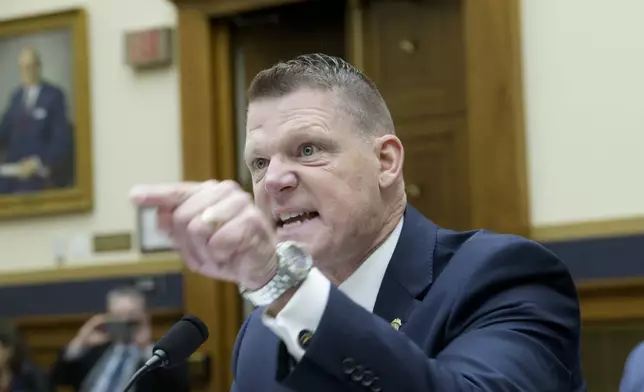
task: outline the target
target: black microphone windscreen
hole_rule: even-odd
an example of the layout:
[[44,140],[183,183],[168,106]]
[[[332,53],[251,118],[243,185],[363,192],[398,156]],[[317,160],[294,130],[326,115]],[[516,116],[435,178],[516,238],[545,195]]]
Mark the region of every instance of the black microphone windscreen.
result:
[[169,330],[154,346],[153,351],[162,350],[167,356],[168,366],[172,366],[185,360],[197,350],[208,338],[209,334],[208,329],[204,322],[195,316],[190,315],[186,315]]

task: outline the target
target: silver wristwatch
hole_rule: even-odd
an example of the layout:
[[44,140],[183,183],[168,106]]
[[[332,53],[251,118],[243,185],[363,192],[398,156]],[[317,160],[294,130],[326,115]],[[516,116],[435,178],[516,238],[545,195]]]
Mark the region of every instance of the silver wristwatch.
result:
[[240,285],[239,289],[242,296],[256,306],[265,306],[272,303],[288,290],[300,284],[307,276],[312,267],[312,258],[298,243],[291,241],[279,243],[276,249],[276,255],[278,262],[278,270],[276,275],[265,285],[257,290],[251,291]]

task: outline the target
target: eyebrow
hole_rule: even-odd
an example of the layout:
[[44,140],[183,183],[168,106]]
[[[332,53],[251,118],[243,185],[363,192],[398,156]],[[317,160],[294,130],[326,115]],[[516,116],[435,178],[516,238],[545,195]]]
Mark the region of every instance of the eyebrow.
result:
[[252,156],[253,157],[260,155],[259,153],[259,149],[256,145],[252,145],[251,149],[245,148],[244,151],[244,155],[243,153],[244,160],[247,164],[248,163]]
[[[317,126],[312,127],[307,125],[307,126],[294,127],[294,128],[288,130],[287,136],[290,140],[295,139],[307,137],[318,140],[326,136],[327,131],[322,137],[314,134],[311,128],[324,128]],[[261,148],[257,145],[261,145],[263,143],[254,142],[250,142],[251,148],[245,151],[244,156],[247,157],[250,155],[257,155]],[[247,135],[254,131],[254,130],[247,131]]]

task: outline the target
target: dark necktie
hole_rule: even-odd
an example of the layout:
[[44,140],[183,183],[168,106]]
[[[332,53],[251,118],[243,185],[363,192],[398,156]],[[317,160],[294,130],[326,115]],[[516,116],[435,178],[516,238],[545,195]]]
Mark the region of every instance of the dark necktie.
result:
[[119,388],[119,383],[123,377],[123,374],[125,370],[125,366],[130,358],[130,350],[126,347],[120,357],[116,367],[113,372],[110,378],[109,383],[105,391],[108,392],[116,392],[118,386]]
[[19,108],[19,113],[17,123],[16,123],[18,130],[22,131],[26,131],[28,120],[29,122],[30,113],[24,102],[22,106],[22,107]]

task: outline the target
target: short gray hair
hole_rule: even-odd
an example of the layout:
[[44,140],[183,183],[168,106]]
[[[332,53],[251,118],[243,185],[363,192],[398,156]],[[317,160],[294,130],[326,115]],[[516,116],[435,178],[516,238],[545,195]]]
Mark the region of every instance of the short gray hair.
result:
[[106,298],[108,303],[115,297],[129,297],[138,299],[142,301],[145,306],[146,301],[146,297],[144,293],[140,290],[135,287],[131,286],[124,286],[122,287],[118,287],[110,290],[107,294]]
[[310,88],[336,92],[341,100],[339,106],[354,122],[357,127],[366,134],[378,135],[395,133],[392,118],[385,102],[375,83],[355,67],[341,58],[319,53],[302,55],[291,60],[280,62],[258,73],[251,83],[248,92],[248,103],[266,98],[279,98],[294,92],[302,88]]

